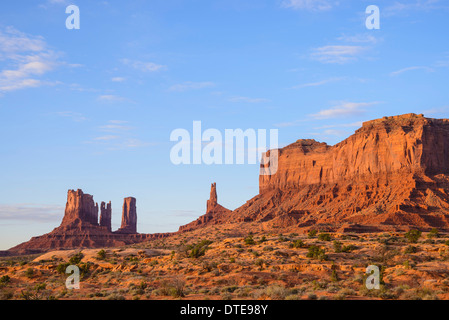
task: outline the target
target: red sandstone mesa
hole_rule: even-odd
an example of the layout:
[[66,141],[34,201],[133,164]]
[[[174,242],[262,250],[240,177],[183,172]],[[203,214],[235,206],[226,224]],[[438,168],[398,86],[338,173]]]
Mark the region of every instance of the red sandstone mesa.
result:
[[422,115],[408,114],[400,116],[388,117],[367,122],[350,137],[333,146],[313,140],[300,140],[279,150],[278,171],[272,175],[259,175],[259,194],[240,207],[230,213],[213,215],[207,213],[195,222],[181,227],[180,231],[199,227],[205,224],[212,224],[245,221],[259,221],[269,227],[288,227],[295,228],[312,227],[324,229],[344,231],[368,231],[402,229],[413,227],[424,229],[435,227],[449,229],[449,119],[436,119],[426,118]]

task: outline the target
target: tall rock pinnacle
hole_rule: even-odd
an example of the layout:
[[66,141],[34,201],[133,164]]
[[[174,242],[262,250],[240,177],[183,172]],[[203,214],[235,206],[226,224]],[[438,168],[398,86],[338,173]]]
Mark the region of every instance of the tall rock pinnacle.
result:
[[121,228],[116,232],[123,233],[137,233],[137,218],[136,203],[136,199],[132,197],[129,197],[124,199],[122,214]]
[[218,203],[217,198],[216,183],[212,183],[211,185],[210,198],[211,199],[207,200],[207,212],[211,210],[215,207],[216,207]]
[[109,232],[111,232],[112,231],[111,226],[112,211],[111,208],[111,202],[108,203],[106,207],[105,201],[101,203],[100,212],[100,226],[105,227],[106,227]]

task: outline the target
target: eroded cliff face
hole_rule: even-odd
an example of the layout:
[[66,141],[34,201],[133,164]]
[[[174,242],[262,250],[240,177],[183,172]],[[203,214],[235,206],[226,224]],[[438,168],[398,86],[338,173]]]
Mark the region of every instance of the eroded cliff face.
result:
[[259,194],[226,216],[217,215],[208,220],[208,224],[256,221],[263,223],[264,228],[285,227],[294,229],[303,228],[315,228],[346,231],[371,231],[415,227],[424,229],[434,227],[449,229],[449,119],[427,119],[423,115],[408,114],[400,116],[388,117],[366,122],[352,136],[333,146],[313,140],[300,140],[284,148],[278,150],[278,170],[274,175],[259,175]]
[[311,140],[300,140],[280,150],[278,162],[278,172],[273,175],[260,176],[259,183],[260,193],[276,189],[285,190],[313,184],[331,184],[345,180],[370,180],[373,175],[388,175],[401,172],[405,174],[422,172],[430,174],[449,173],[449,121],[425,118],[421,115],[410,114],[401,116],[389,117],[366,122],[350,137],[334,146],[330,146]]
[[84,194],[82,190],[78,189],[79,190],[70,190],[68,191],[66,207],[64,217],[61,225],[68,226],[74,224],[79,225],[85,223],[94,225],[98,225],[98,204],[95,203],[92,195]]

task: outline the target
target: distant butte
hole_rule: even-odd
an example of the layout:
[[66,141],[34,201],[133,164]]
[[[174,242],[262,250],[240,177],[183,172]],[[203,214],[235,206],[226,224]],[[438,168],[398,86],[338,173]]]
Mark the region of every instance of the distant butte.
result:
[[131,197],[124,199],[121,228],[113,233],[111,230],[111,201],[106,205],[103,201],[101,204],[101,210],[100,221],[98,221],[98,204],[94,202],[92,195],[86,194],[81,190],[69,190],[67,196],[67,200],[65,212],[61,225],[49,233],[38,237],[34,237],[29,241],[10,249],[8,253],[22,254],[35,253],[59,249],[87,248],[108,247],[114,247],[141,242],[147,240],[165,237],[169,233],[157,234],[141,234],[137,233],[137,220],[136,199]]

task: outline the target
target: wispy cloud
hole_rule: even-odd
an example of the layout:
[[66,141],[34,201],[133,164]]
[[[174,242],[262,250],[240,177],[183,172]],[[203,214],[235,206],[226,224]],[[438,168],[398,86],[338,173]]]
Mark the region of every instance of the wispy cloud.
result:
[[126,81],[126,78],[122,77],[115,77],[111,78],[111,81],[114,82],[122,82]]
[[55,222],[63,218],[64,212],[64,207],[56,205],[29,204],[18,204],[8,205],[0,204],[0,220],[15,220],[22,221],[45,222]]
[[192,82],[188,81],[183,83],[174,85],[169,88],[168,91],[183,92],[183,91],[196,90],[206,88],[213,87],[216,85],[212,82]]
[[399,14],[402,14],[413,11],[420,11],[422,12],[436,10],[444,8],[448,8],[447,3],[446,5],[442,5],[440,0],[417,0],[413,1],[411,0],[405,2],[395,1],[392,5],[388,6],[383,9],[383,15],[387,17]]
[[109,120],[106,124],[98,126],[97,129],[99,132],[106,133],[93,138],[85,143],[90,144],[94,144],[101,147],[105,150],[113,151],[127,149],[133,149],[155,145],[155,143],[148,142],[136,137],[136,128],[130,125],[128,121],[120,120]]
[[362,34],[350,35],[345,35],[345,34],[337,38],[337,40],[346,42],[351,43],[360,43],[375,44],[381,41],[383,39],[373,36],[375,35],[364,33],[360,33]]
[[273,125],[276,127],[282,128],[291,127],[299,126],[308,120],[306,119],[300,119],[302,120],[297,120],[285,122],[277,123]]
[[28,35],[19,31],[12,27],[8,27],[0,31],[0,59],[6,62],[8,68],[0,71],[0,92],[6,92],[29,88],[33,88],[48,85],[53,85],[59,83],[42,79],[41,77],[54,69],[58,65],[62,63],[58,61],[58,56],[54,51],[50,50],[42,37]]
[[261,103],[270,102],[270,100],[269,99],[261,98],[253,98],[247,97],[240,96],[236,97],[233,97],[229,99],[229,101],[239,103],[237,102],[250,103]]
[[311,54],[311,58],[320,62],[325,63],[330,63],[343,64],[352,61],[356,60],[359,55],[365,52],[367,48],[363,46],[349,45],[330,45],[313,49]]
[[85,116],[80,113],[69,111],[63,111],[61,112],[57,112],[56,114],[61,117],[64,117],[72,119],[74,121],[79,122],[87,120],[87,119]]
[[322,110],[317,113],[309,115],[316,119],[327,119],[337,117],[348,116],[361,115],[366,112],[366,107],[367,107],[380,103],[378,102],[341,102],[341,103],[331,108]]
[[97,98],[99,101],[106,102],[112,102],[110,103],[119,102],[130,102],[130,100],[126,98],[116,95],[101,95]]
[[281,2],[281,7],[294,9],[297,10],[322,11],[327,11],[331,9],[335,6],[338,5],[338,1],[322,0],[285,0]]
[[423,70],[427,72],[432,72],[435,70],[429,67],[423,66],[410,66],[412,67],[407,67],[390,73],[390,76],[397,76],[403,73],[410,71],[419,70]]
[[145,72],[154,72],[166,69],[167,67],[164,65],[159,64],[152,62],[147,62],[135,60],[127,59],[122,59],[121,62],[126,65],[131,67],[137,70]]
[[299,89],[308,87],[312,87],[321,86],[332,82],[336,82],[341,81],[345,79],[344,77],[336,77],[332,78],[326,79],[320,81],[307,83],[302,84],[291,87],[291,89]]

